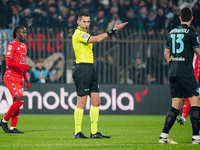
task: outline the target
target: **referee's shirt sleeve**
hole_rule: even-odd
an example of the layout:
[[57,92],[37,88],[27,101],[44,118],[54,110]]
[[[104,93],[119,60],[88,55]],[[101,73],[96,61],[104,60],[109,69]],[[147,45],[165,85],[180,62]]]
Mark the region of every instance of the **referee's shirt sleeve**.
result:
[[193,33],[191,37],[192,39],[191,38],[192,44],[192,48],[200,47],[199,42],[199,37],[197,32],[196,32],[194,33]]
[[84,33],[78,34],[78,42],[79,40],[82,44],[83,43],[87,44],[88,43],[91,36],[89,34],[82,32]]

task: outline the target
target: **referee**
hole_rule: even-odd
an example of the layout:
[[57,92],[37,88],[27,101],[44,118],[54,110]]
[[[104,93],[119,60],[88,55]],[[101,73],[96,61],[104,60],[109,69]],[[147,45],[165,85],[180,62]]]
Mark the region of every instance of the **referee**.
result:
[[88,13],[82,12],[78,17],[78,18],[77,22],[78,26],[73,35],[72,38],[73,47],[75,55],[76,60],[76,64],[73,68],[73,78],[75,83],[77,94],[77,104],[76,108],[74,112],[75,124],[75,134],[73,138],[78,139],[84,139],[88,138],[81,131],[82,120],[85,106],[86,105],[87,97],[89,94],[91,101],[90,115],[91,125],[91,129],[90,138],[110,138],[110,136],[105,136],[98,132],[97,126],[98,122],[99,114],[100,99],[99,94],[99,87],[97,79],[97,76],[94,67],[93,50],[93,43],[101,42],[103,40],[114,34],[119,30],[123,28],[128,22],[123,23],[118,25],[117,21],[114,27],[114,28],[109,31],[105,33],[100,34],[96,36],[91,36],[88,32],[88,31],[90,24],[90,16]]
[[163,130],[158,142],[164,144],[164,143],[175,144],[179,144],[169,138],[169,132],[172,127],[181,108],[183,102],[183,98],[188,98],[189,102],[191,106],[190,113],[190,118],[192,125],[193,133],[192,140],[192,144],[200,144],[199,129],[199,121],[200,117],[199,114],[200,108],[199,95],[199,91],[194,73],[193,67],[192,62],[193,64],[193,59],[194,51],[200,58],[200,49],[199,40],[197,32],[190,27],[190,25],[193,19],[192,10],[186,7],[181,10],[179,18],[182,23],[174,29],[170,31],[167,40],[165,51],[164,53],[166,61],[169,63],[169,75],[170,89],[172,100],[172,105],[171,109],[167,113],[165,122]]

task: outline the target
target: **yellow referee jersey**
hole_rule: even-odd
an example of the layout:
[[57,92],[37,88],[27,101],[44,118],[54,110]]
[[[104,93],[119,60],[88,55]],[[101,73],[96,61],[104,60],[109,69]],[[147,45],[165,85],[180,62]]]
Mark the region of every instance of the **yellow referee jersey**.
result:
[[88,33],[82,29],[78,27],[75,31],[72,37],[72,42],[75,55],[77,65],[79,63],[92,63],[94,62],[93,57],[93,50],[92,52],[93,45],[92,43],[88,43],[88,42],[90,38],[91,37],[89,33]]

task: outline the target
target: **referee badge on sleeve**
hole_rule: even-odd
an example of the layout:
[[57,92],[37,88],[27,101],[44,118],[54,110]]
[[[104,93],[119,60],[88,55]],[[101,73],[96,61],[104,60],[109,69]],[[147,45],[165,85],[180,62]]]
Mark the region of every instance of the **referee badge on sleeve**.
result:
[[89,36],[88,34],[84,33],[82,36],[83,39],[88,40]]

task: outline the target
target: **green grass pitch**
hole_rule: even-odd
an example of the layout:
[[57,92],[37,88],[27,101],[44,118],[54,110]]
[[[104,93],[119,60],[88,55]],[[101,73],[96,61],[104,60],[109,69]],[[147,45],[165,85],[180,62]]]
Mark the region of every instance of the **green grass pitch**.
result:
[[[83,149],[87,150],[92,149],[125,150],[171,150],[178,149],[185,150],[200,149],[200,145],[191,145],[192,132],[192,128],[188,117],[185,125],[179,125],[176,121],[170,132],[170,138],[179,143],[178,145],[158,144],[158,139],[161,133],[165,119],[165,116],[158,116],[130,115],[100,115],[99,120],[98,130],[106,135],[110,135],[112,139],[73,139],[74,131],[74,120],[73,115],[20,115],[18,124],[17,128],[20,130],[25,132],[25,134],[9,134],[5,133],[1,128],[0,131],[0,150],[8,149],[9,150],[52,150],[56,149],[63,150],[73,149],[74,150],[78,149],[82,150]],[[90,133],[90,120],[89,115],[84,115],[82,127],[82,132],[88,137]],[[3,115],[0,115],[0,118],[3,118]]]

